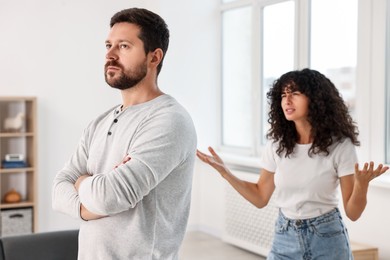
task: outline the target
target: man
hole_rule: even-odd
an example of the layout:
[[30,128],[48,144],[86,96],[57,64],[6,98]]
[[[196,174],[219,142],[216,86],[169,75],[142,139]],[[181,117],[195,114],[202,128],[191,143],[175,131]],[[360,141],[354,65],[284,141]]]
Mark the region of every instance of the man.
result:
[[111,87],[119,89],[122,95],[122,104],[111,109],[92,121],[85,130],[76,151],[68,162],[55,178],[53,188],[53,208],[74,217],[82,219],[79,236],[79,259],[85,260],[130,259],[177,259],[179,247],[183,239],[189,215],[192,175],[196,149],[196,133],[191,119],[183,107],[172,97],[163,93],[158,87],[157,80],[169,42],[169,32],[167,26],[161,17],[145,9],[131,8],[119,12],[112,17],[110,23],[111,29],[106,42],[107,51],[105,69],[105,80]]

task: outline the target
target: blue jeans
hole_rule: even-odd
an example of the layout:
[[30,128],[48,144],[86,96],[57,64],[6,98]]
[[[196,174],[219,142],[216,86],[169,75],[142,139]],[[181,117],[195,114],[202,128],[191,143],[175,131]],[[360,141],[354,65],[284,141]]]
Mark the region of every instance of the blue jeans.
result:
[[341,216],[339,210],[336,208],[331,211],[315,218],[301,220],[287,219],[279,210],[279,215],[275,227],[275,234],[272,247],[267,259],[270,260],[285,260],[289,259],[294,260],[352,260],[353,258],[350,246],[347,230],[344,224]]

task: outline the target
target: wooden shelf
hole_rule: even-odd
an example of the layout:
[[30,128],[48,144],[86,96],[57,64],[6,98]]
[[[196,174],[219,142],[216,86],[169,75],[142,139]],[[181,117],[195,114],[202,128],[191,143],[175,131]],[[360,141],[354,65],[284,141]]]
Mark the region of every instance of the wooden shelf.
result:
[[32,96],[9,96],[3,97],[5,96],[1,97],[0,96],[0,101],[3,102],[9,102],[11,103],[18,102],[35,101],[36,99],[36,97]]
[[0,205],[0,209],[9,209],[18,208],[29,207],[33,207],[35,205],[34,202],[28,201],[22,201],[24,202],[14,203],[1,203]]
[[34,170],[34,168],[30,167],[26,168],[0,168],[0,174],[3,173],[12,173],[29,172],[33,172]]
[[30,137],[34,136],[34,133],[30,132],[25,132],[21,133],[17,132],[0,132],[0,138],[3,137]]
[[[37,169],[37,119],[36,110],[37,112],[36,98],[29,96],[9,96],[7,97],[0,97],[0,188],[0,216],[2,221],[2,225],[8,225],[2,220],[6,220],[10,217],[7,214],[14,212],[21,212],[31,217],[14,220],[18,222],[21,227],[31,226],[31,232],[36,232],[38,223],[37,216]],[[23,161],[28,165],[24,168],[25,164],[21,164],[22,168],[1,168],[3,165],[1,161],[4,160],[7,154],[20,154],[24,156]],[[21,113],[24,115],[23,124],[18,130],[7,129],[5,123],[8,118],[12,118]],[[5,203],[4,200],[7,194],[10,190],[14,190],[20,194],[22,201],[17,203]],[[18,235],[18,229],[15,229],[13,234],[7,234],[0,225],[0,236],[5,235]],[[20,211],[26,208],[26,211]]]

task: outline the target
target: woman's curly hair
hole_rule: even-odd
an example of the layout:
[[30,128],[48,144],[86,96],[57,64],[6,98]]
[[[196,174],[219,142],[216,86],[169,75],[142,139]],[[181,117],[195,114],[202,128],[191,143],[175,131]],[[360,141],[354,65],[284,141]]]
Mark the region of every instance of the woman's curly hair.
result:
[[292,154],[295,146],[298,140],[298,135],[293,121],[288,121],[285,116],[281,104],[282,98],[281,96],[286,87],[293,91],[299,91],[309,98],[308,122],[312,125],[311,134],[313,141],[312,145],[309,151],[309,155],[322,153],[329,154],[329,146],[336,142],[348,137],[354,145],[358,146],[360,143],[357,138],[358,134],[358,129],[356,123],[352,120],[347,107],[334,84],[322,74],[317,71],[309,69],[303,69],[286,73],[276,80],[267,94],[270,106],[269,117],[268,121],[271,127],[266,136],[276,142],[279,141],[279,146],[277,150],[278,155],[285,151],[287,157]]

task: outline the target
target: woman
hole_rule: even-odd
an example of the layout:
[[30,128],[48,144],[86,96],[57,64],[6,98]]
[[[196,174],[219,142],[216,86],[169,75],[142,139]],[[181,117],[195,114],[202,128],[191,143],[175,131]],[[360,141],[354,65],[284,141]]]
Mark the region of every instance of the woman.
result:
[[358,220],[364,210],[367,202],[366,198],[369,182],[389,169],[381,164],[375,168],[373,162],[365,163],[361,171],[358,166],[355,146],[359,145],[357,128],[348,112],[347,107],[333,83],[323,75],[315,70],[305,69],[299,71],[291,71],[281,76],[274,84],[267,95],[270,102],[269,122],[271,127],[267,135],[269,140],[261,160],[262,169],[258,183],[252,183],[238,179],[233,175],[213,149],[209,146],[210,156],[197,150],[197,156],[204,162],[212,166],[247,200],[259,208],[266,206],[275,191],[275,204],[279,209],[279,215],[275,227],[275,234],[273,244],[267,259],[352,259],[352,255],[347,232],[338,209],[338,189],[340,185],[345,213],[352,221]]

